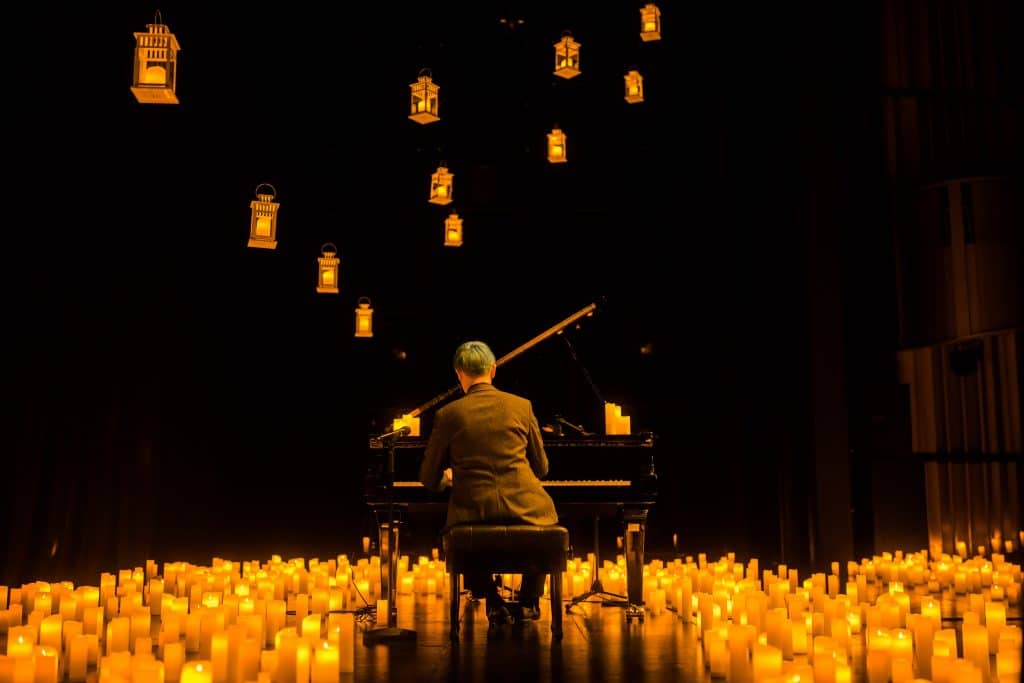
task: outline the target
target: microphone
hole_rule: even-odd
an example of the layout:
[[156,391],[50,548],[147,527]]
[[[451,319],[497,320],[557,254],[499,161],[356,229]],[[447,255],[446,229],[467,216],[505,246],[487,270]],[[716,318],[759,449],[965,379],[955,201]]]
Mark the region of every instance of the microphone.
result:
[[384,439],[394,438],[409,435],[411,432],[411,428],[408,426],[404,426],[397,429],[380,435],[376,438],[383,440]]

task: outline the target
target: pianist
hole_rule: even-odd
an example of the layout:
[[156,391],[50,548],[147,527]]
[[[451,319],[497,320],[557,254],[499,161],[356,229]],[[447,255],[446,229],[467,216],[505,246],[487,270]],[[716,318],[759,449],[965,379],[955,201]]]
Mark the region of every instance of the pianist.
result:
[[[548,464],[537,420],[527,399],[496,389],[492,383],[496,369],[495,357],[487,345],[479,341],[470,341],[459,346],[454,355],[454,369],[465,396],[437,410],[420,471],[420,481],[430,490],[439,491],[451,483],[452,489],[447,515],[447,526],[476,523],[552,525],[559,520],[552,500],[538,480],[547,474]],[[488,620],[493,624],[510,623],[512,615],[497,590],[491,574],[465,575],[466,586],[475,597],[486,599]],[[544,574],[524,575],[520,593],[521,619],[537,619],[539,598],[543,591]]]

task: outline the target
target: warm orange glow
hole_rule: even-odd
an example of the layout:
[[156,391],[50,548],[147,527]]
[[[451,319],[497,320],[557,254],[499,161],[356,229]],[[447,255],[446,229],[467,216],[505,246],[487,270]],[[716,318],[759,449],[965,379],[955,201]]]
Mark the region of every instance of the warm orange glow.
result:
[[444,246],[456,247],[461,246],[463,241],[462,234],[462,220],[454,211],[445,221],[445,233]]
[[160,66],[150,66],[145,71],[143,79],[143,83],[150,84],[162,84],[166,83],[166,70]]
[[318,268],[319,276],[317,290],[318,293],[338,293],[339,267],[340,261],[336,255],[336,247],[330,243],[326,243],[321,250],[321,255],[318,259]]
[[438,106],[439,98],[439,86],[433,83],[429,73],[421,73],[416,83],[410,84],[411,93],[410,98],[411,112],[408,118],[421,124],[428,124],[439,120]]
[[641,17],[641,37],[644,42],[656,41],[661,39],[660,28],[660,10],[654,3],[649,3],[640,9]]
[[136,43],[132,92],[138,102],[146,104],[177,104],[178,100],[176,96],[177,54],[180,49],[177,39],[161,21],[158,12],[153,24],[147,24],[147,31],[134,33]]
[[451,203],[452,199],[452,187],[454,175],[442,164],[431,177],[430,196],[428,201],[435,204],[444,205]]
[[566,148],[566,136],[560,128],[555,128],[547,135],[548,141],[548,161],[551,163],[563,163],[567,161]]
[[358,303],[358,307],[355,311],[356,316],[355,329],[355,337],[362,337],[367,338],[373,336],[372,327],[372,317],[373,311],[370,300],[365,297],[361,297]]
[[[271,185],[264,183],[255,188],[257,199],[250,203],[251,212],[250,233],[248,244],[249,247],[272,249],[276,248],[277,213],[280,205],[274,201],[276,192]],[[263,188],[269,188],[269,192],[260,190]]]
[[554,44],[555,56],[555,67],[554,74],[563,78],[570,79],[580,74],[579,61],[579,54],[580,44],[575,42],[567,31],[563,36],[561,40]]
[[624,77],[626,90],[625,99],[629,104],[643,102],[643,79],[637,70],[630,70]]

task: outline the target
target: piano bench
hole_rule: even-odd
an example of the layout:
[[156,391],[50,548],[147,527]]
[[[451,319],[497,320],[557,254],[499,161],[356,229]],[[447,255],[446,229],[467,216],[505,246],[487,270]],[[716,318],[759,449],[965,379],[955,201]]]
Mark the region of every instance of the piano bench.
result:
[[551,629],[554,640],[562,640],[562,602],[561,598],[562,576],[566,568],[569,544],[568,530],[561,526],[470,524],[451,527],[443,534],[443,547],[450,579],[450,636],[452,641],[458,641],[459,625],[459,578],[461,574],[474,571],[484,571],[492,573],[541,573],[550,575]]

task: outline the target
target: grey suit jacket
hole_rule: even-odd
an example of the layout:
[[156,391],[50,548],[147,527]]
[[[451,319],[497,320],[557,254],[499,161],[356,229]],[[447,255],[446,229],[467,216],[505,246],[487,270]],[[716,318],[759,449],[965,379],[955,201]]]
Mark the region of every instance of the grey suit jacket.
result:
[[489,383],[478,383],[470,387],[466,395],[437,411],[420,470],[420,480],[429,490],[440,491],[444,467],[452,466],[454,482],[447,515],[447,525],[481,522],[545,525],[557,524],[558,517],[552,500],[538,480],[547,474],[548,464],[537,420],[527,399],[499,390]]

